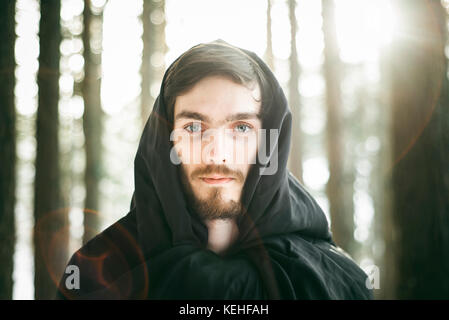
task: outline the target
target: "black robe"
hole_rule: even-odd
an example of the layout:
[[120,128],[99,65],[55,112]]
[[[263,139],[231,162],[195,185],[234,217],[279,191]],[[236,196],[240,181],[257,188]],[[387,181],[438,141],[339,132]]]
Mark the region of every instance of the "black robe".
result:
[[[165,74],[159,95],[144,129],[134,161],[135,188],[129,213],[87,243],[72,256],[68,264],[78,266],[80,273],[80,289],[67,289],[66,281],[69,274],[63,274],[57,294],[57,299],[343,299],[373,299],[372,290],[367,288],[367,276],[348,255],[334,244],[325,215],[317,203],[293,175],[286,168],[290,144],[292,124],[291,112],[283,92],[275,77],[263,61],[253,52],[237,48],[261,67],[268,81],[271,92],[264,92],[265,99],[262,129],[279,129],[277,139],[270,140],[269,130],[266,134],[269,162],[261,163],[259,159],[250,169],[243,190],[242,201],[245,212],[238,220],[239,237],[225,255],[219,255],[207,249],[208,230],[194,212],[188,207],[179,177],[179,166],[172,163],[170,156],[171,147],[170,134],[173,123],[173,111],[166,108],[163,97]],[[270,168],[274,161],[273,155],[277,152],[278,156],[276,173],[262,176],[259,171]],[[216,42],[212,45],[229,45],[224,42]]]

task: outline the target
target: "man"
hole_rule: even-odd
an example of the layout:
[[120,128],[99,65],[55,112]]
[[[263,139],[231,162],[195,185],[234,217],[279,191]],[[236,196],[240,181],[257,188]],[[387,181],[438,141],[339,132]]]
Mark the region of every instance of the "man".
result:
[[180,56],[169,68],[164,76],[160,92],[143,132],[135,159],[135,189],[129,213],[90,241],[73,255],[69,264],[78,268],[80,280],[76,286],[67,273],[61,281],[57,297],[65,299],[361,299],[372,299],[372,292],[366,286],[367,276],[332,240],[325,215],[312,197],[286,168],[291,138],[291,114],[284,95],[276,79],[264,62],[256,54],[219,41],[197,45]]

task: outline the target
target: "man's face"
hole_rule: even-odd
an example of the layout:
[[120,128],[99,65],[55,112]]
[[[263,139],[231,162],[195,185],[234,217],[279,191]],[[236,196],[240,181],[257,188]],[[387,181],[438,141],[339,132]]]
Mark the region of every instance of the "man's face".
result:
[[250,168],[255,162],[258,146],[259,135],[258,131],[261,127],[261,120],[259,114],[261,106],[261,96],[259,86],[256,84],[250,88],[236,83],[225,77],[217,76],[211,76],[201,80],[187,92],[177,97],[174,108],[174,134],[182,139],[174,139],[174,147],[181,161],[181,180],[189,203],[203,219],[222,219],[235,217],[241,213],[242,209],[240,200],[244,183]]

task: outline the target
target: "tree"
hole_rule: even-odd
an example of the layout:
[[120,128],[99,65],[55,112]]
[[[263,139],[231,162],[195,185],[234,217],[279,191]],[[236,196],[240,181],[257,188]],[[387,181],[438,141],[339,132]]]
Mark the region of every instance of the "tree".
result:
[[352,203],[352,190],[347,190],[345,181],[344,166],[343,121],[340,84],[342,79],[341,72],[342,64],[339,57],[339,52],[335,28],[335,10],[333,0],[322,0],[322,7],[324,43],[324,55],[325,57],[323,69],[326,83],[326,102],[327,110],[326,114],[327,118],[326,128],[327,154],[329,166],[329,179],[326,186],[326,190],[329,201],[332,231],[334,240],[338,245],[351,254],[353,253],[353,237],[354,229]]
[[[91,8],[91,0],[85,0],[84,4],[83,19],[84,28],[82,37],[83,41],[84,71],[84,77],[81,88],[84,101],[83,127],[85,138],[85,150],[86,160],[85,179],[86,195],[84,208],[84,226],[83,243],[85,243],[95,236],[98,232],[100,220],[99,211],[99,185],[101,177],[102,163],[102,134],[103,130],[102,125],[103,114],[101,106],[101,52],[102,30],[102,8],[98,15],[93,15]],[[96,44],[96,48],[92,49],[92,44]]]
[[67,211],[63,206],[61,199],[60,184],[58,124],[59,82],[59,66],[61,34],[60,29],[60,0],[40,0],[41,12],[39,35],[40,39],[40,46],[38,80],[38,108],[37,113],[36,136],[37,147],[35,165],[36,171],[35,175],[34,208],[35,224],[34,228],[35,262],[35,273],[34,278],[36,299],[52,299],[56,292],[56,286],[61,276],[67,260],[68,230],[67,226],[68,218]]
[[394,241],[392,216],[392,196],[391,175],[392,159],[391,136],[390,132],[391,120],[391,73],[389,68],[390,60],[389,46],[385,46],[380,52],[381,56],[380,63],[380,82],[379,109],[380,107],[378,127],[379,151],[377,156],[376,165],[372,171],[370,180],[372,193],[375,198],[375,219],[374,223],[375,241],[382,246],[383,250],[379,251],[376,263],[380,269],[380,290],[376,292],[379,299],[394,299],[394,288],[396,275]]
[[1,105],[0,110],[0,211],[0,299],[12,299],[13,287],[13,259],[15,239],[15,224],[14,220],[15,198],[16,139],[15,128],[15,121],[16,117],[14,99],[15,75],[14,71],[15,67],[14,50],[15,44],[15,1],[1,1],[0,6],[0,101]]
[[394,248],[396,272],[394,297],[401,299],[449,299],[449,127],[449,87],[447,73],[447,61],[444,51],[447,39],[446,15],[441,2],[436,0],[422,1],[408,1],[402,0],[395,3],[401,24],[393,42],[390,60],[392,129],[391,127],[393,165],[392,170],[392,190],[394,243],[387,243],[387,248]]
[[294,176],[300,181],[303,182],[302,175],[302,140],[300,120],[300,97],[298,89],[298,84],[300,73],[296,43],[297,20],[295,12],[296,6],[296,0],[288,0],[289,10],[289,15],[291,30],[291,53],[289,59],[290,70],[289,89],[289,104],[292,111],[292,138],[291,149],[289,159],[289,169]]
[[164,59],[167,48],[165,40],[165,0],[143,0],[143,12],[142,16],[143,32],[142,38],[143,44],[143,49],[141,69],[142,84],[141,91],[141,116],[142,124],[145,125],[152,108],[154,101],[151,95],[151,84],[161,82],[163,74],[165,68]]
[[272,0],[267,0],[267,22],[266,26],[267,30],[266,35],[267,33],[266,42],[267,44],[264,56],[264,59],[272,71],[273,69],[274,71],[274,62],[272,44],[272,30],[271,16]]

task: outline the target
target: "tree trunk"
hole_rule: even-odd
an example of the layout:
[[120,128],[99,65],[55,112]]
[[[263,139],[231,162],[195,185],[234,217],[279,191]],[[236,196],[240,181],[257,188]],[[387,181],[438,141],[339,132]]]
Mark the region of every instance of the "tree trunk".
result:
[[16,147],[15,122],[16,117],[15,110],[14,96],[15,78],[15,61],[14,57],[15,39],[15,1],[0,1],[0,8],[0,104],[1,102],[0,114],[0,213],[0,299],[4,300],[8,300],[12,299],[13,287],[13,260],[15,240],[15,224],[14,220],[15,204],[15,177],[16,155],[15,151]]
[[333,1],[329,0],[323,0],[322,5],[323,27],[324,41],[325,45],[324,50],[325,59],[323,68],[326,84],[326,89],[327,123],[326,127],[327,147],[327,154],[329,165],[329,178],[326,189],[329,202],[331,221],[331,225],[334,241],[342,248],[353,255],[353,235],[354,229],[352,204],[352,189],[345,192],[346,188],[344,169],[344,160],[343,123],[341,89],[340,90],[341,76],[341,69],[342,65],[339,57],[339,53],[335,28],[335,10]]
[[267,21],[266,25],[267,29],[266,30],[267,34],[266,43],[267,43],[265,53],[264,59],[265,61],[272,71],[274,70],[274,62],[272,46],[272,30],[271,16],[272,0],[267,0]]
[[145,125],[154,103],[154,99],[151,95],[151,87],[153,83],[159,83],[162,79],[165,68],[164,58],[167,50],[165,39],[165,27],[166,23],[165,16],[165,0],[158,1],[152,0],[143,0],[143,12],[142,16],[143,32],[142,38],[143,44],[143,49],[141,69],[142,86],[141,91],[141,115],[142,125]]
[[289,16],[291,28],[291,52],[289,60],[290,69],[289,90],[289,103],[292,113],[292,140],[289,158],[288,165],[290,171],[299,181],[303,182],[302,155],[302,143],[300,107],[300,97],[298,89],[298,85],[300,73],[296,43],[297,20],[295,14],[296,0],[288,0],[289,10]]
[[447,74],[447,60],[444,53],[447,32],[445,12],[440,1],[406,1],[402,0],[395,3],[401,24],[393,43],[390,67],[392,83],[391,91],[392,115],[392,148],[393,166],[392,170],[393,206],[393,220],[396,237],[394,246],[397,250],[394,254],[397,271],[396,286],[396,299],[449,299],[449,120],[449,88]]
[[39,95],[38,102],[36,134],[37,145],[35,166],[36,170],[35,179],[35,188],[34,209],[35,219],[34,234],[35,256],[35,299],[50,299],[55,296],[57,283],[61,277],[67,262],[68,229],[67,224],[67,210],[61,206],[58,131],[59,72],[60,44],[61,37],[60,30],[60,0],[41,0],[40,36],[40,48],[38,78]]
[[[83,127],[85,138],[85,152],[86,158],[85,179],[86,195],[84,209],[84,225],[83,244],[93,238],[99,231],[100,218],[99,213],[99,185],[101,177],[102,167],[102,128],[103,114],[101,106],[101,52],[102,32],[102,13],[96,16],[92,14],[90,0],[85,0],[84,4],[83,21],[84,27],[82,36],[84,49],[83,53],[84,59],[84,79],[82,85],[82,93],[84,101]],[[92,51],[91,44],[92,42],[97,43],[98,48]]]
[[377,157],[377,166],[373,168],[371,175],[371,181],[375,181],[373,191],[375,199],[374,237],[377,244],[382,246],[376,261],[380,271],[380,290],[375,291],[375,298],[384,299],[395,299],[395,293],[396,271],[394,252],[396,251],[393,247],[395,243],[394,238],[394,227],[392,219],[392,180],[391,176],[392,158],[391,137],[390,133],[391,123],[391,73],[389,72],[390,54],[390,46],[381,49],[380,70],[380,100],[379,107],[380,107],[378,128],[379,132],[378,136],[380,145]]

